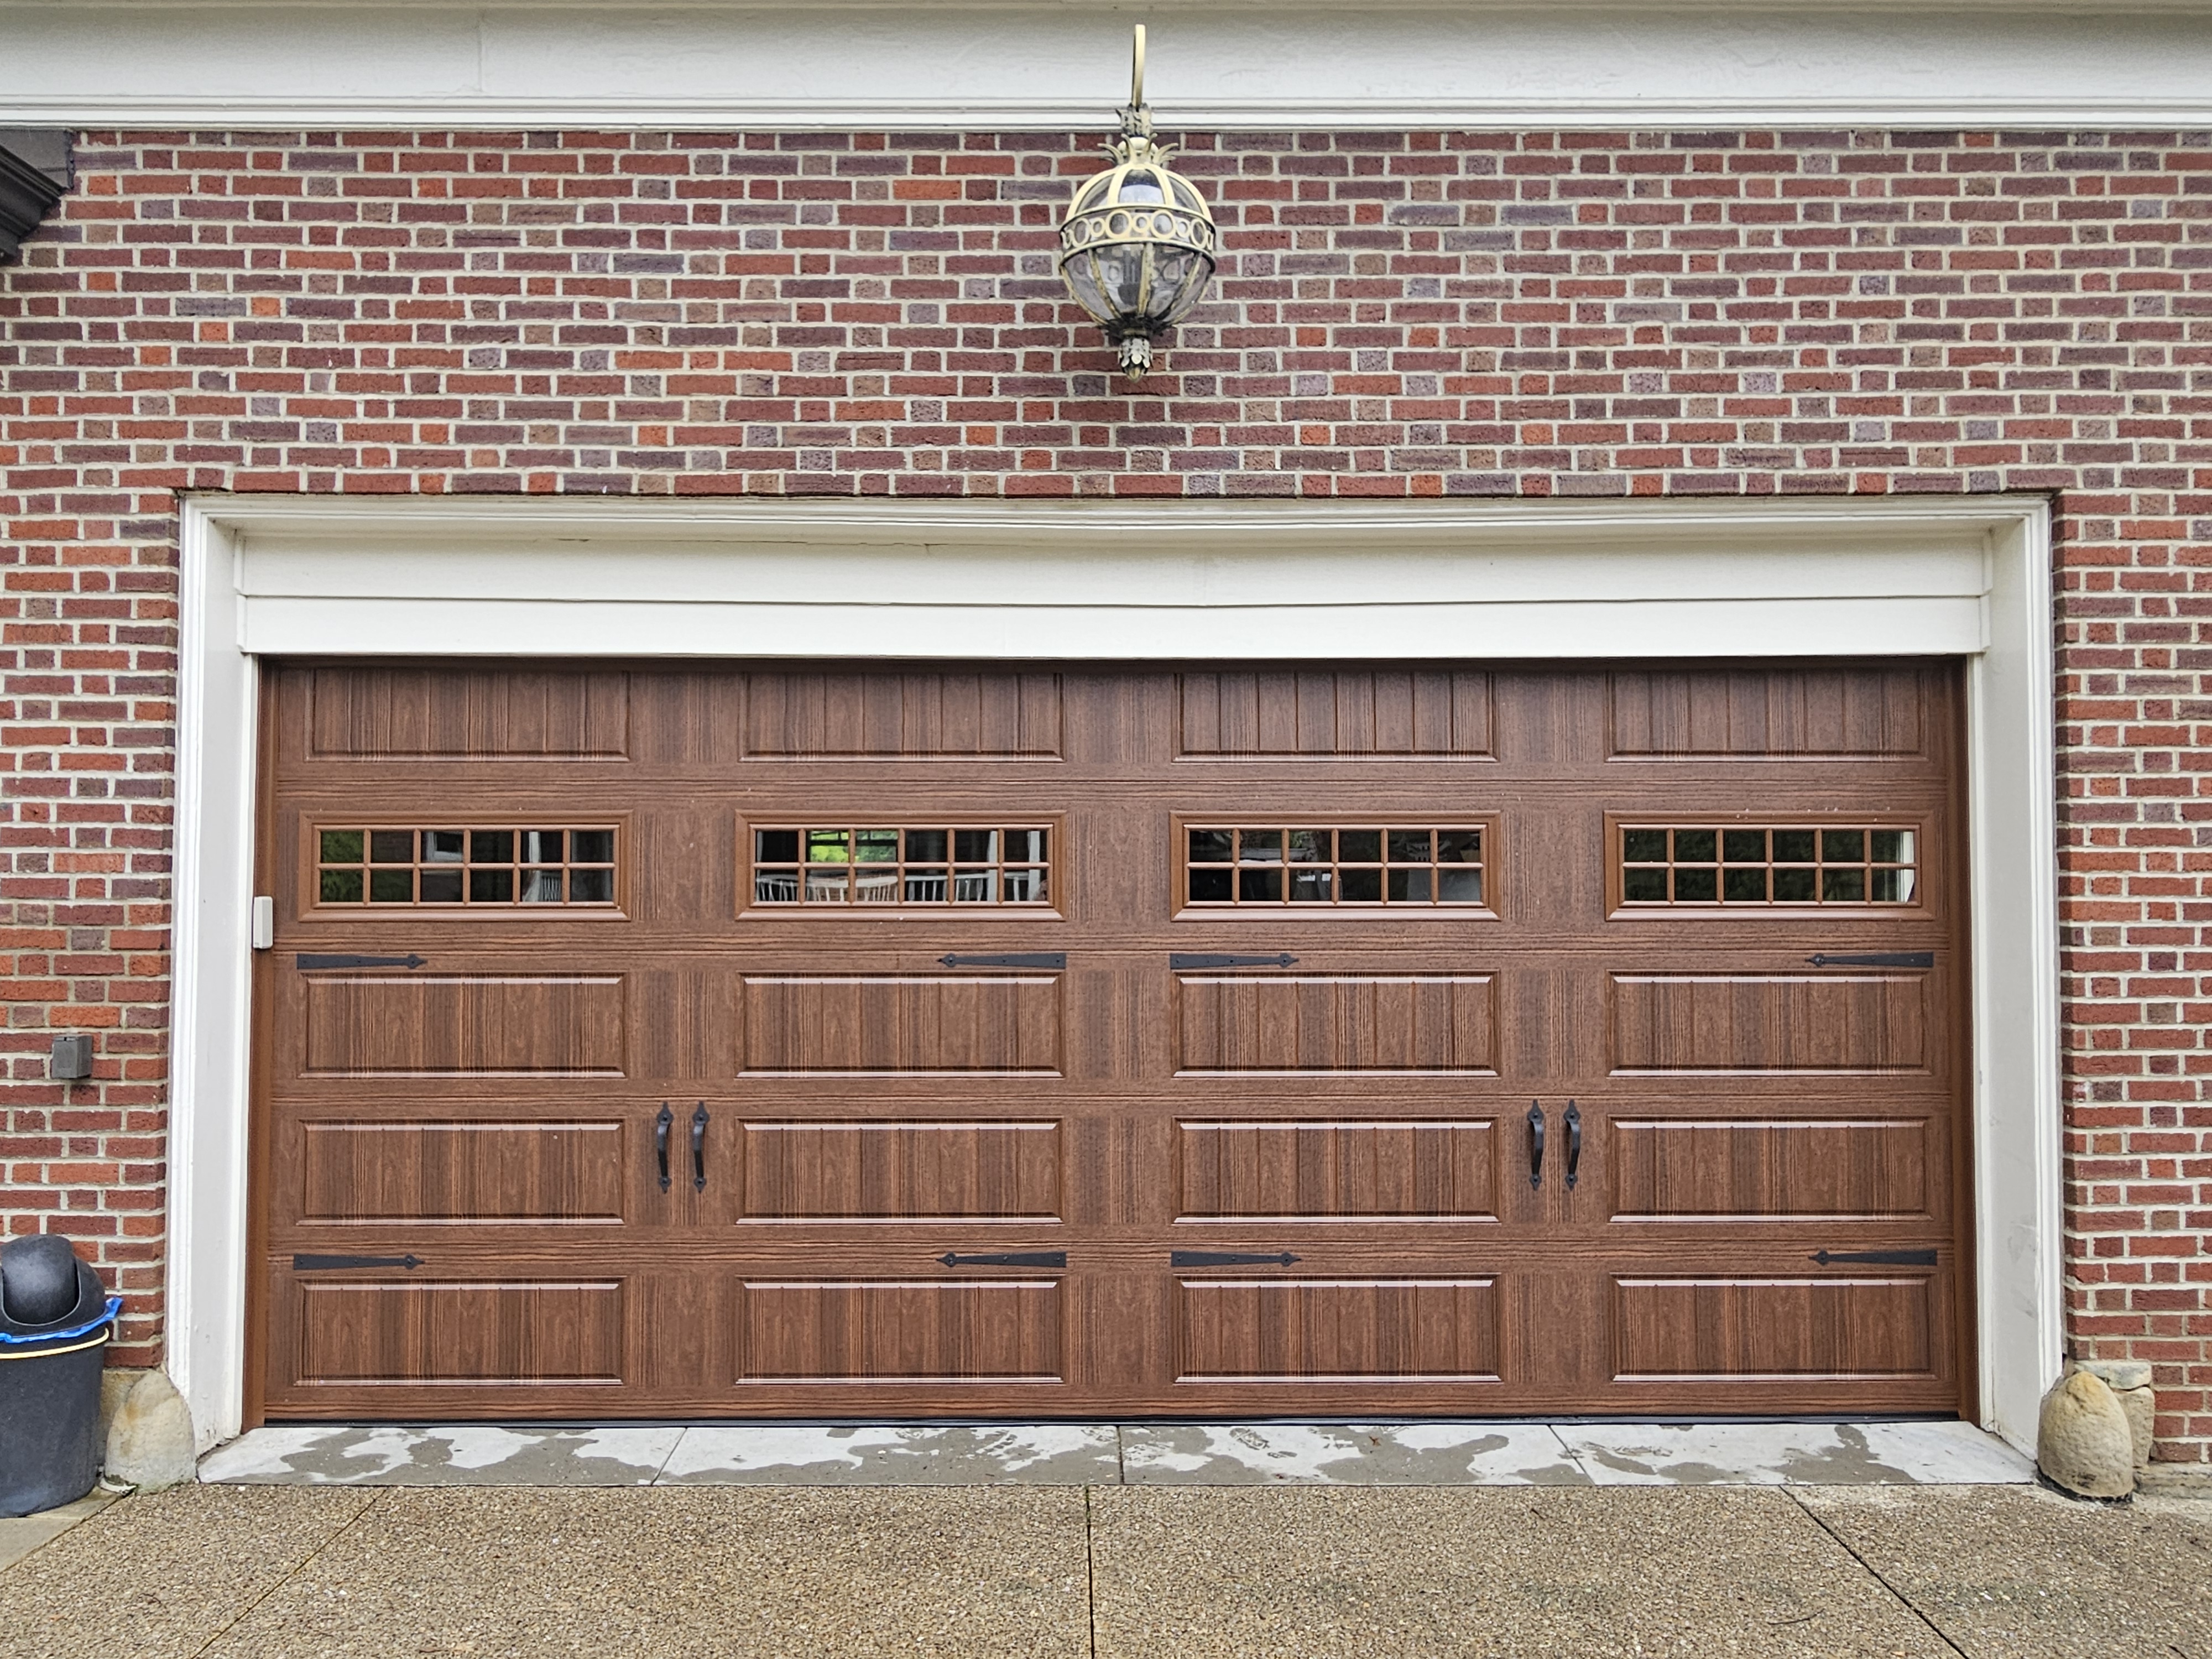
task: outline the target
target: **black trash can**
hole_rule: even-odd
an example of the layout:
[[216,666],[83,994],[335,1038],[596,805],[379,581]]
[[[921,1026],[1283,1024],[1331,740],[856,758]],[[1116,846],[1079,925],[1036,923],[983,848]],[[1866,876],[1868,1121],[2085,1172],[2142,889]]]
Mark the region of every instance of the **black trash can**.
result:
[[101,1372],[120,1299],[107,1297],[96,1274],[55,1235],[15,1239],[0,1249],[0,1516],[18,1516],[48,1510],[83,1497],[97,1480],[101,1449],[98,1436]]

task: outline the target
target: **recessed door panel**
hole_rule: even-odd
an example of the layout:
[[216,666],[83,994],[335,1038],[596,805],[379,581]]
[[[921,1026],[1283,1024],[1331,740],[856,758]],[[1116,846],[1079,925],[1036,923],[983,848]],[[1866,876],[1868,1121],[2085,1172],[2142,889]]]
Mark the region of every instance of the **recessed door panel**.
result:
[[1926,693],[1915,672],[1880,665],[1792,666],[1623,670],[1608,675],[1613,755],[1623,758],[1853,759],[1917,757],[1926,747]]
[[743,1352],[741,1379],[749,1382],[1051,1382],[1059,1381],[1062,1364],[1063,1310],[1061,1285],[1049,1279],[1029,1281],[746,1282],[742,1290]]
[[421,975],[408,977],[346,975],[309,978],[305,990],[305,1073],[310,1076],[514,1076],[619,1077],[624,1073],[624,988],[622,977],[611,975]]
[[1915,974],[1705,974],[1660,975],[1616,974],[1613,981],[1614,1070],[1625,1073],[1899,1073],[1924,1070],[1930,1060],[1924,977]]
[[358,1226],[384,1224],[618,1224],[624,1219],[624,1126],[621,1121],[311,1121],[301,1125],[299,1221]]
[[519,1279],[478,1282],[398,1282],[371,1279],[295,1283],[297,1342],[294,1374],[302,1384],[404,1387],[493,1384],[511,1389],[620,1385],[624,1379],[623,1285],[619,1280],[579,1282]]
[[312,670],[310,750],[318,757],[368,760],[608,759],[626,757],[629,746],[629,676],[620,672],[534,672],[503,668],[351,666]]
[[1190,757],[1306,756],[1331,759],[1364,756],[1488,757],[1492,752],[1492,678],[1478,670],[1322,669],[1271,672],[1237,671],[1188,672],[1180,677],[1182,753]]
[[1487,975],[1372,974],[1254,975],[1186,974],[1177,979],[1181,1071],[1184,1073],[1429,1072],[1483,1074],[1495,1070],[1494,981]]
[[1496,1134],[1489,1121],[1185,1121],[1177,1127],[1182,1219],[1346,1218],[1480,1221],[1495,1219],[1497,1206]]
[[1182,1379],[1186,1382],[1419,1382],[1461,1383],[1496,1380],[1498,1349],[1496,1288],[1492,1279],[1339,1280],[1248,1279],[1185,1279],[1180,1284]]
[[1747,1279],[1623,1279],[1618,1282],[1618,1377],[1622,1380],[1744,1382],[1788,1379],[1826,1381],[1931,1375],[1941,1344],[1934,1280],[1921,1276]]
[[758,1074],[857,1073],[884,1075],[962,1073],[1056,1075],[1061,1050],[1060,986],[1057,978],[1040,975],[752,975],[744,981],[745,1072]]
[[770,1220],[1057,1219],[1061,1206],[1060,1132],[1056,1121],[829,1121],[748,1122],[744,1127],[744,1213],[748,1218]]
[[1613,1120],[1613,1216],[1626,1219],[1823,1218],[1865,1219],[1924,1216],[1929,1212],[1934,1148],[1927,1118],[1841,1120],[1811,1118]]

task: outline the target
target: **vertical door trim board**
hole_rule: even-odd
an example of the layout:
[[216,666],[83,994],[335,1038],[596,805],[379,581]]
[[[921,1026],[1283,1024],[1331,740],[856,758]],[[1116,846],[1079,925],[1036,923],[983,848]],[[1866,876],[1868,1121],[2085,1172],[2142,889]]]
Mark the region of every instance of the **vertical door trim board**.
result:
[[165,1369],[190,1407],[201,1450],[239,1432],[245,1388],[251,1042],[251,915],[256,836],[258,662],[240,648],[234,532],[199,503],[187,500],[180,527],[175,830],[173,862],[170,1086],[167,1157]]
[[1943,655],[1968,659],[1976,1342],[1980,1420],[2021,1446],[2033,1445],[2039,1397],[2060,1369],[2063,1334],[2053,647],[2049,507],[2040,496],[1844,497],[1522,502],[908,501],[201,495],[183,501],[167,1363],[208,1446],[239,1431],[245,1394],[250,948],[258,660],[262,655],[1087,659],[1615,659]]

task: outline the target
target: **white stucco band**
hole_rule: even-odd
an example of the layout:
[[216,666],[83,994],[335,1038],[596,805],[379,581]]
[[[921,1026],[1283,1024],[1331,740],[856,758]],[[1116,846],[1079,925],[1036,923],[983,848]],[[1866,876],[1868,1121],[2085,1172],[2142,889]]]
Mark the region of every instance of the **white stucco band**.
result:
[[1976,1261],[1980,1420],[2023,1448],[2033,1445],[2038,1399],[2061,1365],[2060,1158],[2051,552],[2045,503],[2016,497],[1555,503],[908,502],[295,497],[189,497],[183,508],[168,1275],[170,1372],[191,1405],[204,1446],[239,1431],[246,1338],[248,1022],[257,662],[282,655],[693,658],[1548,659],[1941,655],[1968,661]]

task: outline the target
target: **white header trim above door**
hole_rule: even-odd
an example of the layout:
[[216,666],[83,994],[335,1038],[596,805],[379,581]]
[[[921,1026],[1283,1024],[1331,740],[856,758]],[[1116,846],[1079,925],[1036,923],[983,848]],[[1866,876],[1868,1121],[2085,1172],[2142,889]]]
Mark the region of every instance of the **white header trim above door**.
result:
[[2025,1447],[2061,1353],[2057,981],[2049,520],[2040,499],[1964,497],[1543,502],[902,502],[200,496],[184,502],[169,1281],[169,1365],[207,1445],[239,1431],[245,1390],[248,1029],[257,661],[265,656],[1346,659],[1960,656],[1968,659],[1979,1395],[1984,1422]]
[[[1110,131],[1126,70],[1133,8],[1039,0],[1012,4],[653,3],[278,3],[275,0],[0,0],[0,125],[266,130],[1047,132]],[[1149,90],[1165,131],[1675,130],[1736,128],[1978,130],[2197,127],[2212,118],[2212,15],[2202,3],[1853,3],[1607,0],[1601,3],[1187,3],[1154,12]]]

